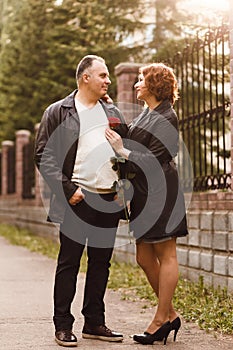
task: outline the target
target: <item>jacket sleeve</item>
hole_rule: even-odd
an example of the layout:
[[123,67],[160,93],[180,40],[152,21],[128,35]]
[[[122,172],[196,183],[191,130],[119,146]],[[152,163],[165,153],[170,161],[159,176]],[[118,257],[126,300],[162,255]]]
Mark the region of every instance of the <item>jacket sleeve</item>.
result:
[[49,108],[44,112],[36,138],[35,145],[35,153],[34,157],[36,166],[50,188],[52,192],[56,194],[60,200],[69,199],[73,195],[77,188],[64,173],[62,169],[63,163],[59,154],[62,146],[61,143],[62,142],[59,138],[59,130],[58,125],[56,125],[55,121],[51,112],[51,108]]
[[166,118],[162,117],[158,117],[153,119],[148,125],[142,133],[147,134],[148,141],[145,145],[139,146],[137,150],[133,149],[129,155],[127,169],[128,172],[136,173],[139,171],[150,172],[157,167],[158,163],[162,164],[170,161],[177,155],[178,149],[178,134],[177,127],[173,125]]

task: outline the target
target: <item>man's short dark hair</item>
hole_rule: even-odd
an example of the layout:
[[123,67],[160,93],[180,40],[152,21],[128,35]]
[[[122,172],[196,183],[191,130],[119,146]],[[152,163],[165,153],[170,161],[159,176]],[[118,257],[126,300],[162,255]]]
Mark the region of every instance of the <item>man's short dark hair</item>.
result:
[[79,63],[76,70],[76,80],[79,80],[81,77],[83,73],[87,68],[91,67],[94,60],[97,60],[103,63],[105,63],[105,61],[102,57],[94,55],[88,55],[84,57],[83,57]]

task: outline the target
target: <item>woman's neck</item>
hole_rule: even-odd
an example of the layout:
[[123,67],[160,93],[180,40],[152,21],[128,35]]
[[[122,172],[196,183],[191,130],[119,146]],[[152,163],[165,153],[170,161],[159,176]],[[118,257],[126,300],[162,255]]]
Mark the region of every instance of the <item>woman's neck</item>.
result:
[[148,105],[150,111],[154,110],[154,109],[160,105],[162,101],[161,101]]
[[157,106],[161,104],[162,101],[157,101],[157,99],[153,96],[152,96],[145,101],[150,111],[154,110]]

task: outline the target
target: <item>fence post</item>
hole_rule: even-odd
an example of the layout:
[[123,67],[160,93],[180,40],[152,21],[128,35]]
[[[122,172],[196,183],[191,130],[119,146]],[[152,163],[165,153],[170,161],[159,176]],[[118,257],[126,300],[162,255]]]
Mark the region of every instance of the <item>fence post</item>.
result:
[[22,201],[23,189],[23,147],[30,142],[30,135],[31,135],[30,131],[26,130],[20,130],[15,133],[16,137],[16,158],[15,156],[16,162],[16,194],[18,201]]
[[115,68],[115,73],[117,80],[117,103],[125,118],[127,123],[131,121],[134,116],[135,93],[133,87],[138,75],[139,68],[143,64],[135,63],[119,63]]
[[[230,3],[230,10],[229,14],[230,18],[230,26],[229,30],[230,34],[230,94],[231,114],[231,174],[233,174],[233,3],[231,0]],[[231,188],[233,191],[233,186],[232,175],[231,176]]]
[[[35,205],[37,206],[41,206],[42,204],[42,195],[43,189],[41,187],[43,186],[43,182],[41,178],[41,176],[36,166],[35,167]],[[35,136],[35,140],[37,135],[37,134],[40,124],[41,123],[37,123],[34,128]]]
[[[8,187],[9,181],[9,173],[8,169],[10,168],[9,159],[8,155],[9,155],[10,150],[13,149],[14,145],[14,142],[12,141],[6,140],[2,142],[2,153],[1,176],[1,186],[2,186],[1,190],[1,194],[3,195],[7,195],[9,192],[9,185]],[[13,176],[14,176],[14,174],[10,174]]]
[[0,195],[2,195],[2,149],[0,149]]

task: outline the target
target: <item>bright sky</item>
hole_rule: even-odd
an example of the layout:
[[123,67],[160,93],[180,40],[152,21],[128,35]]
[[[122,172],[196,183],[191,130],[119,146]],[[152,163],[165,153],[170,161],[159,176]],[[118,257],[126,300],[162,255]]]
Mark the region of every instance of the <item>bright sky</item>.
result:
[[201,12],[201,10],[206,10],[210,9],[215,11],[219,11],[224,10],[224,11],[229,10],[230,5],[230,1],[233,1],[231,0],[183,0],[184,2],[183,8],[184,7],[191,10],[192,9],[196,12]]
[[[184,7],[188,9],[192,9],[196,12],[203,10],[210,9],[217,11],[220,10],[229,10],[230,5],[230,1],[233,1],[231,0],[183,0],[184,5],[181,7]],[[62,3],[62,0],[55,0],[55,1],[58,5]]]

